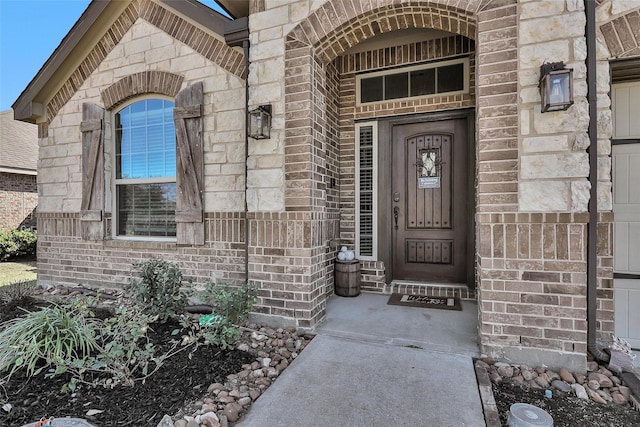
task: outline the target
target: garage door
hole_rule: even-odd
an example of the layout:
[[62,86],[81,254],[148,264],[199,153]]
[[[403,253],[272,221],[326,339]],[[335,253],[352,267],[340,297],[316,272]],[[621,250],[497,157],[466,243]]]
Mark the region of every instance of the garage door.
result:
[[632,347],[640,350],[640,143],[632,143],[628,142],[612,146],[615,224],[614,229],[614,292],[615,314],[615,334],[631,343]]

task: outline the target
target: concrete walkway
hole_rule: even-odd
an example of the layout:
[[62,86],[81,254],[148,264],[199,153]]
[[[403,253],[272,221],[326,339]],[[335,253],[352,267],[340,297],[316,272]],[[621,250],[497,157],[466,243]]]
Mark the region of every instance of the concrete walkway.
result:
[[317,335],[301,354],[252,406],[245,418],[236,426],[247,427],[309,427],[343,426],[347,427],[434,426],[485,426],[483,413],[471,356],[477,356],[476,307],[472,302],[463,302],[463,311],[452,311],[393,306],[385,305],[389,295],[363,294],[355,298],[333,297],[328,303],[327,320],[316,329]]

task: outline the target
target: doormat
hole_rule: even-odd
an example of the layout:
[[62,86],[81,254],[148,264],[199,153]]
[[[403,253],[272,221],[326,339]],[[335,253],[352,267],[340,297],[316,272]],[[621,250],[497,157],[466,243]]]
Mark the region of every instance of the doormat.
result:
[[428,308],[452,310],[462,310],[461,304],[459,298],[455,297],[438,297],[418,295],[402,294],[392,293],[387,303],[389,305],[409,306],[414,307]]

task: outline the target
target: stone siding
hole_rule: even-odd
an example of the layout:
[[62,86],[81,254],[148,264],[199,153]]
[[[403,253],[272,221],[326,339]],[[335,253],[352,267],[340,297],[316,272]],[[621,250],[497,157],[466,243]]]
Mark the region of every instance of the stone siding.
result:
[[[589,121],[586,78],[585,10],[582,2],[571,0],[376,1],[326,0],[252,0],[250,6],[250,68],[246,71],[241,51],[226,47],[220,37],[208,34],[148,0],[135,0],[47,105],[48,123],[40,124],[40,281],[120,286],[126,282],[131,263],[158,256],[178,263],[197,283],[209,279],[238,283],[248,278],[260,288],[254,315],[268,322],[311,328],[326,316],[326,299],[332,294],[334,261],[338,246],[356,244],[355,121],[475,108],[475,207],[475,289],[447,290],[404,283],[385,284],[385,264],[379,260],[361,262],[363,289],[375,292],[431,292],[477,299],[481,351],[493,356],[532,364],[553,363],[581,370],[586,362],[587,205],[590,193],[587,125]],[[116,109],[148,90],[172,96],[176,89],[203,80],[205,92],[205,246],[183,247],[167,242],[81,241],[79,234],[80,186],[80,123],[82,102],[93,102],[108,107],[107,123]],[[613,266],[610,140],[611,136],[608,59],[636,55],[638,41],[624,30],[637,19],[639,6],[606,0],[599,2],[598,101],[598,187],[598,331],[605,336],[613,331]],[[358,105],[356,101],[356,73],[460,56],[470,55],[470,93]],[[542,63],[563,61],[574,70],[575,104],[564,112],[541,113],[538,80]],[[374,37],[406,29],[435,29],[452,33],[435,39],[355,53],[351,48]],[[271,139],[250,140],[245,154],[245,74],[249,84],[249,107],[272,104]],[[107,183],[113,171],[111,124],[106,127]],[[107,218],[112,216],[112,194],[107,193]]]
[[38,201],[35,175],[28,175],[0,172],[0,231],[5,231],[22,227],[30,228],[36,226],[36,216],[35,212]]
[[[82,79],[73,77],[54,97],[48,107],[48,122],[39,125],[40,148],[39,265],[39,282],[44,283],[72,283],[91,286],[120,286],[127,282],[132,263],[155,257],[178,263],[185,275],[198,284],[207,280],[237,284],[246,281],[245,264],[246,254],[244,201],[245,123],[244,116],[245,82],[243,78],[245,71],[244,59],[241,53],[225,45],[220,36],[207,33],[151,1],[142,0],[131,3],[76,71]],[[112,240],[111,231],[113,200],[111,190],[114,144],[112,124],[114,113],[128,102],[150,95],[172,98],[179,89],[199,81],[204,81],[204,123],[205,179],[204,184],[205,242],[203,246],[183,246],[165,242]],[[85,241],[81,240],[79,214],[82,194],[80,125],[82,105],[88,101],[108,108],[105,120],[105,175],[107,184],[105,210],[107,241]]]

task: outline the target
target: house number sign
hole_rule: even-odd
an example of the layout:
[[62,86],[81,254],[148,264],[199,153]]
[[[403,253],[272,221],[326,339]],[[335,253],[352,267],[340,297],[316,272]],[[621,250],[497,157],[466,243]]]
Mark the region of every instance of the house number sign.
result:
[[420,173],[418,177],[418,189],[440,188],[441,184],[438,174],[438,170],[441,162],[438,158],[436,149],[428,149],[426,150],[420,150],[420,162],[419,160]]
[[440,177],[419,177],[418,180],[418,188],[421,189],[440,188]]

